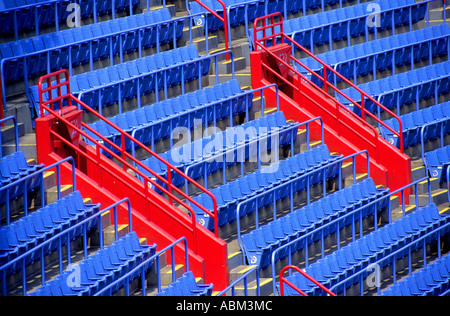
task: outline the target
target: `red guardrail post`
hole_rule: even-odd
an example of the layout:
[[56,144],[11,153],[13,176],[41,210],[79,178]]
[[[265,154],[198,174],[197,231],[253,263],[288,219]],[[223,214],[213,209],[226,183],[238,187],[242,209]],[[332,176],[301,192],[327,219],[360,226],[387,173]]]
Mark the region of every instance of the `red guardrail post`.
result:
[[331,296],[337,296],[336,294],[332,292],[313,278],[307,274],[299,268],[296,266],[290,265],[285,267],[281,270],[279,279],[280,281],[280,295],[284,297],[284,283],[285,283],[290,286],[296,291],[302,295],[304,296],[308,296],[307,294],[290,282],[284,277],[284,273],[288,270],[292,269],[296,271],[306,278],[307,279],[312,282],[321,289]]

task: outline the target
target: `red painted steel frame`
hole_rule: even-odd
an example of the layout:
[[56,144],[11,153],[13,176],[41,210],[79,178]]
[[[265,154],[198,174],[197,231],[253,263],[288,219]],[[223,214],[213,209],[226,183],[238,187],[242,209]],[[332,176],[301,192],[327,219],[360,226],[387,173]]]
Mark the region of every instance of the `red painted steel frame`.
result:
[[[264,49],[268,54],[304,80],[315,87],[320,90],[320,88],[293,68],[288,62],[278,57],[267,49],[267,40],[271,39],[275,43],[276,37],[281,36],[281,42],[283,45],[285,38],[298,48],[309,56],[313,58],[322,65],[324,73],[323,78],[291,55],[291,59],[304,68],[313,75],[319,78],[324,84],[323,90],[327,95],[329,87],[345,98],[362,111],[362,119],[370,128],[375,129],[364,120],[367,114],[378,123],[385,127],[397,136],[400,142],[400,150],[403,154],[403,143],[402,122],[400,118],[395,114],[362,90],[356,86],[350,81],[314,55],[309,51],[294,41],[283,32],[283,18],[281,13],[274,13],[267,16],[258,18],[254,22],[254,32],[255,52],[259,47]],[[364,107],[364,99],[366,98],[395,118],[398,122],[400,131],[398,132],[390,127]],[[352,88],[356,89],[361,94],[361,105],[351,99],[343,93],[336,87],[327,80],[327,71],[331,71],[334,75],[338,77]],[[281,77],[273,70],[265,66],[270,71],[280,79],[297,91],[299,91],[298,87],[292,84],[285,78]],[[259,31],[263,31],[263,37],[258,40],[257,35]],[[272,34],[266,37],[266,30],[272,28]],[[271,18],[271,25],[266,25],[266,18]],[[280,33],[275,33],[275,26],[280,26]],[[263,21],[263,26],[259,28],[257,26],[259,21]],[[275,17],[279,17],[280,21],[275,24]],[[347,109],[343,104],[337,103],[343,108]],[[263,46],[260,42],[264,42]]]
[[[362,150],[369,150],[374,180],[393,189],[398,189],[411,182],[411,159],[403,153],[403,134],[387,127],[399,137],[401,144],[401,150],[397,149],[382,138],[374,127],[365,121],[365,117],[369,116],[385,127],[385,123],[381,121],[364,107],[364,100],[361,105],[344,95],[349,101],[362,110],[362,117],[358,116],[327,93],[330,88],[343,96],[342,92],[331,83],[327,81],[327,71],[331,71],[345,82],[360,92],[363,101],[365,97],[384,109],[399,121],[400,130],[402,130],[402,122],[398,117],[365,93],[345,78],[290,38],[284,34],[281,13],[276,13],[255,20],[254,29],[255,51],[251,53],[252,77],[252,86],[256,88],[270,84],[275,80],[280,82],[285,87],[280,90],[280,108],[285,114],[287,118],[299,121],[319,116],[324,119],[326,134],[331,148],[339,149],[342,154],[350,154]],[[291,42],[323,65],[324,69],[324,76],[319,76],[289,53],[284,60],[276,54],[282,47],[293,49],[286,42]],[[291,59],[323,81],[325,88],[320,88],[293,68],[289,63]],[[284,67],[289,70],[284,77],[269,65],[269,57],[277,63],[278,68]],[[281,37],[281,43],[268,48],[268,41],[275,43],[276,37]],[[271,35],[266,35],[267,28],[272,30]],[[365,167],[363,163],[357,161],[357,166]],[[263,33],[263,37],[258,39],[258,32]],[[258,27],[259,21],[263,21],[263,27]],[[271,24],[266,24],[266,19],[270,20]],[[279,26],[279,33],[274,29]],[[275,22],[275,18],[279,18],[279,22]]]
[[[217,205],[215,197],[208,191],[125,132],[70,94],[69,76],[67,71],[63,70],[40,78],[39,87],[41,110],[41,117],[36,120],[36,131],[38,154],[38,160],[45,163],[50,159],[55,159],[55,155],[61,156],[76,155],[77,169],[89,177],[84,179],[87,196],[97,195],[102,196],[103,192],[94,192],[108,190],[111,195],[119,197],[128,196],[135,211],[133,215],[139,219],[141,224],[136,226],[146,228],[142,230],[135,229],[140,234],[148,234],[149,229],[159,235],[159,240],[165,242],[159,246],[164,246],[180,237],[188,237],[191,252],[199,262],[199,257],[204,258],[205,271],[198,271],[210,282],[215,283],[218,289],[225,287],[228,282],[228,269],[226,243],[218,238]],[[75,104],[87,110],[120,132],[123,146],[119,147],[81,121],[74,123],[73,115],[82,115],[83,111],[76,109]],[[125,138],[133,142],[167,165],[168,171],[168,180],[164,179],[129,154],[125,148]],[[214,205],[214,211],[210,212],[171,183],[171,172],[176,172],[212,198]],[[215,220],[215,235],[196,222],[194,212],[184,199],[199,207]],[[72,140],[60,135],[62,125],[71,131],[70,135],[78,134],[79,146],[75,145]],[[155,177],[164,183],[167,189],[148,177],[132,165],[133,161]],[[58,89],[58,96],[45,102],[43,100],[43,93],[49,93]],[[150,183],[162,191],[169,198],[166,199],[149,188]],[[95,149],[79,139],[79,134],[97,145]],[[119,162],[123,168],[100,153],[102,149]],[[144,178],[143,183],[129,174],[126,170],[130,170]],[[81,127],[96,135],[103,143],[98,142],[82,130]],[[189,212],[189,216],[179,209],[174,203],[175,201]],[[121,154],[117,154],[104,145],[109,145]],[[62,109],[62,105],[67,100],[69,107]],[[68,89],[66,95],[61,93],[64,86]],[[55,103],[59,105],[59,112],[53,109]],[[56,84],[52,86],[52,77],[56,77]],[[44,89],[41,84],[47,82],[48,87]],[[61,81],[61,75],[65,75],[65,80]],[[155,236],[149,236],[153,241]],[[91,184],[95,181],[98,186]],[[172,240],[167,236],[173,236]],[[46,110],[49,114],[45,115]]]
[[[229,49],[229,39],[228,20],[227,9],[225,3],[221,0],[216,0],[222,5],[223,9],[223,17],[222,17],[215,12],[215,11],[204,4],[199,0],[195,0],[196,2],[208,11],[215,17],[224,23],[224,27],[225,45],[225,50],[228,51]],[[229,54],[227,54],[225,59],[229,60]]]
[[316,280],[297,267],[292,265],[290,265],[283,268],[280,273],[280,295],[284,297],[284,286],[282,285],[286,284],[293,288],[296,291],[303,296],[308,296],[305,292],[301,290],[293,284],[287,280],[284,276],[284,274],[287,270],[291,270],[291,269],[296,271],[319,287],[321,289],[331,296],[337,296],[337,295],[325,287]]

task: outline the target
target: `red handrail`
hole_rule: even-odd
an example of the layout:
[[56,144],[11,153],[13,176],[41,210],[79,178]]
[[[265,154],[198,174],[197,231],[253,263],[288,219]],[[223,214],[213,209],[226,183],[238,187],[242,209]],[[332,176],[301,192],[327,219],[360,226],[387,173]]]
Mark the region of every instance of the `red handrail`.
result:
[[[278,12],[263,17],[257,18],[254,22],[254,40],[255,46],[254,50],[257,51],[259,47],[264,50],[291,71],[329,97],[328,88],[331,88],[361,110],[361,117],[356,114],[338,101],[334,99],[340,108],[342,108],[364,123],[368,127],[373,130],[378,138],[378,133],[374,127],[365,121],[365,116],[367,115],[375,120],[376,122],[385,127],[397,136],[400,142],[400,152],[404,153],[402,120],[394,113],[381,104],[355,85],[350,81],[296,42],[284,33],[283,28],[283,16]],[[283,44],[285,39],[291,42],[297,47],[309,56],[313,58],[323,66],[323,77],[319,75],[311,69],[299,61],[298,59],[291,55],[290,58],[305,69],[310,73],[320,79],[324,85],[323,89],[318,86],[295,69],[288,63],[267,49],[267,41],[271,38],[273,44],[279,35]],[[393,129],[365,108],[364,103],[366,98],[395,118],[399,123],[399,132]],[[361,105],[353,100],[328,81],[327,76],[327,71],[330,71],[351,87],[357,90],[361,95]],[[264,63],[261,65],[271,72],[280,79],[297,91],[300,91],[300,88],[295,86],[285,78],[280,75],[270,67]],[[272,28],[272,34],[266,37],[266,30]],[[263,31],[263,37],[258,40],[258,32]],[[275,26],[280,26],[280,32],[275,33]],[[266,25],[266,19],[271,18],[271,24]],[[257,26],[259,21],[263,21],[262,28]],[[279,17],[279,22],[275,23],[275,17]]]
[[307,274],[299,268],[296,266],[291,265],[284,267],[280,272],[280,295],[284,297],[284,284],[288,285],[303,296],[309,296],[305,292],[300,289],[284,277],[284,273],[288,270],[292,269],[296,271],[319,287],[321,289],[331,296],[337,296],[336,294],[331,291],[321,284],[316,280]]
[[[223,17],[222,17],[212,9],[207,6],[200,1],[202,0],[195,0],[196,2],[208,11],[214,16],[222,22],[224,23],[225,46],[225,50],[228,51],[229,49],[229,39],[228,20],[227,9],[225,3],[221,0],[216,0],[222,5],[223,9]],[[229,58],[229,54],[226,54],[226,59],[228,62]]]
[[[147,193],[149,183],[153,185],[169,197],[169,200],[172,205],[174,200],[189,211],[192,218],[192,229],[195,239],[197,226],[195,219],[195,214],[190,206],[176,196],[173,191],[179,194],[188,201],[195,205],[214,219],[215,225],[215,236],[218,237],[217,202],[215,197],[207,190],[154,152],[115,125],[81,101],[75,98],[70,92],[70,84],[68,70],[60,70],[60,71],[44,76],[39,79],[39,91],[41,110],[41,117],[45,116],[44,110],[55,116],[61,121],[78,133],[90,141],[96,144],[97,156],[97,161],[96,161],[56,132],[51,131],[52,135],[56,137],[70,147],[98,164],[99,171],[100,169],[101,157],[100,148],[122,163],[124,171],[128,168],[133,171],[144,179],[145,194]],[[81,126],[93,133],[102,140],[104,144],[100,143],[76,126],[67,120],[62,115],[62,106],[65,99],[72,105],[72,101],[86,109],[97,117],[116,129],[121,135],[122,147],[118,146],[93,129],[85,123],[81,122]],[[125,144],[125,137],[130,140],[167,166],[168,176],[167,180],[142,163],[126,151]],[[176,186],[172,184],[171,177],[172,171],[177,173],[196,187],[211,197],[213,201],[213,213],[197,202]],[[135,163],[164,183],[169,188],[167,190],[140,171],[126,160],[128,159]],[[49,93],[58,88],[58,97],[52,99],[49,95],[49,101],[43,101],[43,93]],[[60,106],[60,112],[59,114],[53,110],[53,105],[57,102]],[[104,145],[107,144],[122,154],[122,158]],[[51,78],[56,76],[57,80],[57,84],[51,87]],[[61,89],[64,85],[67,87],[67,93],[62,96]],[[43,90],[42,85],[45,80],[47,80],[48,87]],[[66,76],[66,81],[61,81],[62,73]]]

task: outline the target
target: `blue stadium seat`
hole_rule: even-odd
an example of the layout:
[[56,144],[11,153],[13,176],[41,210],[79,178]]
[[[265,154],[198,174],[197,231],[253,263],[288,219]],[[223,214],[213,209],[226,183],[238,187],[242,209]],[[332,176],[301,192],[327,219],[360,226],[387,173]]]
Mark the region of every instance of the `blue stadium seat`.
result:
[[[285,32],[289,37],[296,33],[293,39],[302,46],[308,48],[328,44],[330,39],[330,32],[332,41],[338,41],[356,37],[366,34],[366,21],[369,15],[373,14],[373,10],[369,10],[368,6],[372,4],[377,3],[381,5],[380,30],[384,30],[392,28],[392,21],[394,21],[394,26],[399,27],[411,21],[415,23],[424,19],[427,3],[417,3],[413,0],[403,1],[393,1],[379,0],[345,7],[338,9],[318,13],[284,21],[284,28],[291,33]],[[253,30],[250,28],[250,40],[253,41]],[[373,28],[368,28],[369,32],[373,32]],[[409,8],[411,6],[411,17]]]
[[[286,159],[274,165],[269,166],[255,172],[248,174],[233,181],[236,188],[240,187],[240,193],[237,189],[235,197],[231,192],[231,182],[227,184],[211,190],[217,200],[219,220],[219,228],[235,221],[237,208],[239,202],[246,198],[258,196],[253,203],[247,203],[239,215],[243,217],[254,212],[256,207],[256,201],[259,208],[266,206],[273,202],[274,198],[278,201],[287,197],[289,194],[288,190],[283,189],[266,192],[271,189],[277,187],[282,183],[294,179],[314,170],[314,169],[332,162],[341,157],[339,156],[331,156],[325,144],[321,146]],[[334,177],[338,174],[332,172],[335,171],[331,168],[324,173],[324,171],[310,173],[310,185],[314,185],[321,182],[324,175],[327,180]],[[213,230],[213,221],[199,208],[193,206],[198,221],[208,229]],[[201,194],[193,198],[200,204],[211,210],[213,208],[211,198],[205,194]],[[306,177],[293,182],[294,193],[306,189]]]
[[[38,171],[44,167],[44,165],[29,165],[23,152],[19,151],[0,159],[0,187],[12,184],[17,181]],[[8,194],[9,200],[16,199],[24,194],[24,187],[22,183],[19,183],[8,189],[8,192],[5,190],[0,197],[0,205],[1,205],[9,201],[6,200]],[[30,192],[34,191],[40,188],[42,178],[40,175],[36,175],[27,180],[26,187],[27,191]]]
[[[442,130],[444,137],[450,133],[450,102],[440,104],[427,108],[399,116],[403,125],[403,130],[404,148],[412,147],[421,143],[421,130],[424,124],[442,121],[442,124],[437,124],[425,129],[424,134],[424,142],[426,142],[439,138]],[[399,148],[399,141],[398,137],[388,130],[385,126],[381,126],[381,135],[393,145]],[[392,118],[384,121],[388,126],[397,131],[399,130],[398,121]]]
[[[70,287],[68,285],[68,279],[73,271],[67,271],[50,281],[33,292],[28,295],[32,296],[44,296],[50,294],[53,296],[80,296],[87,295],[91,296],[113,283],[126,273],[132,270],[155,254],[156,252],[156,245],[142,245],[139,240],[135,232],[131,232],[103,249],[90,256],[79,264],[81,274],[80,279],[80,283]],[[113,294],[126,284],[122,282],[111,288],[111,293]],[[137,273],[130,277],[130,281],[135,279],[140,276],[142,269],[138,269]],[[147,271],[153,268],[153,261],[143,268]]]
[[[0,3],[0,20],[1,24],[0,31],[3,34],[13,34],[15,30],[19,33],[35,28],[36,23],[35,18],[35,9],[37,9],[38,22],[39,28],[65,21],[71,12],[67,11],[67,6],[72,2],[68,0],[62,0],[49,3],[44,0],[2,0]],[[92,17],[94,13],[94,0],[87,0],[80,3],[80,14],[82,19]],[[98,0],[96,2],[97,5],[96,10],[97,15],[111,14],[112,8],[112,1]],[[120,12],[125,10],[129,10],[129,1],[115,0],[115,11]],[[139,5],[139,0],[133,0],[132,3],[133,9]],[[17,19],[17,26],[14,25],[14,11],[16,11]],[[56,20],[55,11],[58,15],[58,20]]]
[[[204,176],[205,172],[208,175],[219,172],[223,169],[223,164],[214,159],[213,161],[204,161],[208,158],[222,153],[228,156],[234,155],[232,159],[226,158],[226,168],[233,166],[241,159],[241,151],[245,161],[253,158],[259,153],[256,153],[256,144],[250,149],[251,145],[247,145],[244,149],[238,150],[237,145],[242,144],[246,141],[255,140],[263,136],[263,132],[257,128],[263,125],[273,129],[266,132],[273,132],[286,130],[293,125],[285,121],[284,116],[281,111],[241,125],[196,141],[188,143],[165,152],[162,156],[182,171],[186,171],[188,167],[195,166],[195,168],[190,168],[191,172],[187,175],[195,180]],[[141,162],[146,166],[151,167],[157,165],[158,174],[163,177],[167,177],[167,168],[165,164],[161,162],[156,158],[151,157]],[[281,147],[291,142],[290,133],[283,132],[279,136],[278,145]],[[184,178],[176,174],[172,175],[172,181],[175,185],[180,186],[184,184]],[[294,128],[293,132],[295,142],[298,128]],[[261,151],[266,150],[261,142]],[[145,169],[139,167],[143,173]],[[230,112],[226,109],[225,114]],[[267,145],[271,144],[269,139]],[[271,150],[269,145],[267,151]],[[289,137],[285,137],[287,133]]]
[[[375,99],[379,99],[379,102],[389,109],[395,109],[398,111],[401,106],[410,104],[414,102],[418,99],[419,101],[432,98],[437,93],[438,96],[450,92],[450,62],[444,62],[421,68],[412,70],[385,78],[369,82],[359,85],[359,88]],[[354,88],[348,88],[341,91],[359,104],[361,101],[361,95]],[[355,106],[342,96],[338,95],[338,100],[358,115],[361,115],[361,110]],[[372,113],[376,114],[378,110],[374,103],[367,99],[365,101],[365,108]]]
[[[90,59],[89,46],[92,41],[92,55],[93,61],[101,60],[110,56],[109,40],[101,39],[99,37],[113,33],[121,33],[122,47],[117,36],[113,41],[112,55],[118,55],[121,51],[126,54],[138,50],[139,46],[138,34],[142,28],[144,36],[141,48],[145,49],[156,45],[156,38],[148,40],[148,32],[156,33],[156,27],[148,24],[146,17],[152,15],[148,22],[159,23],[165,22],[159,29],[159,44],[165,44],[173,41],[173,28],[177,29],[175,35],[177,39],[181,38],[184,25],[184,19],[173,23],[168,9],[161,9],[138,15],[102,22],[98,24],[87,25],[54,33],[38,36],[32,38],[0,45],[1,59],[28,55],[28,76],[36,76],[46,72],[48,66],[52,72],[69,66],[69,46],[71,53],[71,65],[76,66],[88,63]],[[14,60],[5,62],[5,82],[12,82],[22,80],[24,75],[23,67],[16,68],[24,63],[22,58],[18,61]],[[47,50],[54,50],[50,55],[56,58],[54,62],[47,66]]]
[[[0,251],[0,264],[2,265],[27,252],[32,252],[33,248],[43,242],[50,239],[58,233],[91,216],[99,211],[101,205],[85,205],[79,191],[75,191],[67,196],[32,213],[18,220],[7,226],[0,228],[0,235],[2,235],[2,243]],[[64,245],[67,241],[68,236],[71,241],[79,237],[83,232],[81,228],[72,232],[62,241]],[[44,255],[56,250],[58,243],[56,240],[44,249]],[[26,265],[31,264],[40,258],[40,250],[38,254],[32,254],[27,257]],[[97,225],[97,220],[94,219],[87,224],[87,231],[89,231]],[[21,263],[9,268],[6,274],[10,274],[21,267]]]
[[424,153],[424,163],[428,170],[429,175],[434,178],[438,178],[440,183],[446,181],[446,170],[450,163],[450,145]]
[[450,256],[446,255],[429,264],[425,267],[401,280],[386,290],[381,292],[381,296],[438,296],[444,293],[450,289]]
[[[217,107],[222,111],[216,111],[215,117],[217,121],[228,118],[232,109],[233,116],[245,112],[246,108],[250,109],[252,105],[253,94],[244,94],[237,80],[233,80],[220,84],[208,90],[214,93],[210,95],[211,99],[202,100],[204,90],[195,91],[169,100],[146,106],[126,113],[127,118],[130,128],[129,132],[140,128],[136,135],[137,140],[144,144],[149,145],[169,137],[171,132],[170,128],[183,127],[189,127],[194,128],[194,119],[199,117],[203,122],[205,117],[208,124],[213,123],[214,119],[214,113],[212,110],[206,111],[205,109],[208,105],[219,101],[215,93],[223,95],[227,93],[228,97]],[[110,140],[120,146],[120,139],[115,131],[109,131],[104,123],[96,122],[89,126]],[[89,132],[97,141],[98,137]],[[162,122],[165,120],[164,127]]]
[[[369,234],[364,236],[357,240],[306,267],[305,272],[315,279],[320,280],[322,284],[328,288],[336,286],[338,282],[346,281],[343,285],[334,288],[335,293],[341,293],[345,287],[348,288],[360,282],[360,277],[349,279],[352,275],[367,268],[372,263],[376,262],[391,253],[406,246],[411,247],[412,251],[417,250],[419,246],[410,244],[414,239],[424,235],[448,222],[449,217],[444,215],[440,215],[438,210],[435,204],[429,204]],[[316,285],[306,281],[306,279],[298,273],[294,273],[286,279],[291,282],[309,295],[325,295]],[[289,286],[285,284],[285,292],[288,295],[300,295],[294,290]],[[405,251],[396,255],[396,259],[399,260],[404,256],[408,255],[408,248]],[[391,264],[392,260],[379,262],[382,269]],[[432,243],[432,237],[427,241]],[[442,231],[443,235],[449,231]]]
[[[431,57],[433,58],[448,54],[448,39],[450,35],[450,27],[446,24],[442,24],[437,26],[431,27],[359,44],[317,55],[315,56],[347,78],[350,78],[363,76],[395,67],[399,67],[411,64],[412,55],[414,51],[413,62],[418,62],[430,59],[430,42],[431,44]],[[323,68],[321,64],[311,57],[309,57],[299,61],[323,77]],[[313,75],[309,75],[310,79],[318,86],[322,86],[323,82]],[[341,78],[334,78],[333,73],[328,72],[328,81],[333,82],[334,79],[339,82]],[[299,65],[295,65],[299,71],[303,72],[303,68]]]

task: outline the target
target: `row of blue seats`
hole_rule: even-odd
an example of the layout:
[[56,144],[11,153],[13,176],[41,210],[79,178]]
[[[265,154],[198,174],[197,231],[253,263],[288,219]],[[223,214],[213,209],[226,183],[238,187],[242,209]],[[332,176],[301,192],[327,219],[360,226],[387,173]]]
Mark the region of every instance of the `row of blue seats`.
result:
[[186,297],[193,296],[212,296],[213,284],[206,285],[197,283],[195,278],[192,272],[190,271],[185,273],[173,283],[169,284],[169,286],[158,293],[154,296],[177,296],[181,297],[182,296]]
[[[12,58],[17,57],[17,59],[6,61],[4,65],[3,80],[7,83],[23,79],[25,65],[27,69],[27,75],[33,77],[47,72],[49,66],[51,71],[89,63],[91,56],[93,61],[101,60],[110,57],[111,52],[115,55],[130,53],[138,50],[140,45],[144,49],[160,44],[170,43],[173,39],[173,28],[176,28],[176,39],[181,38],[185,20],[174,22],[168,9],[161,9],[140,14],[79,27],[12,42],[0,45],[0,59]],[[118,36],[113,36],[111,40],[103,37],[115,33],[120,33],[121,42]],[[158,30],[154,24],[165,22]],[[27,64],[24,64],[23,56],[27,56]],[[159,43],[156,43],[157,33],[159,33]],[[48,62],[48,54],[50,50],[50,66]],[[139,34],[143,30],[141,39],[139,42]]]
[[[411,104],[415,102],[435,97],[435,95],[439,96],[450,92],[450,61],[444,62],[421,68],[412,70],[402,73],[373,81],[361,84],[358,87],[387,108],[398,112],[398,110],[401,106]],[[340,91],[358,103],[361,103],[361,94],[355,89],[350,87]],[[342,95],[338,95],[339,101],[355,113],[361,116],[361,110]],[[365,99],[364,103],[367,110],[374,114],[378,112],[378,108],[372,100]]]
[[[439,104],[399,116],[402,122],[402,128],[404,148],[412,147],[421,143],[421,132],[424,125],[435,122],[441,121],[444,123],[425,127],[424,134],[424,142],[427,142],[439,138],[442,131],[444,136],[450,134],[450,102],[444,102],[446,103]],[[399,148],[399,138],[384,126],[381,126],[380,130],[382,137],[389,141],[393,145]],[[392,118],[384,121],[384,123],[395,131],[399,131],[399,127],[398,120]]]
[[[233,115],[244,113],[246,108],[251,109],[252,105],[253,93],[243,95],[242,89],[236,79],[227,82],[183,95],[164,101],[150,105],[109,118],[110,121],[131,135],[134,130],[136,130],[135,137],[138,141],[146,145],[152,144],[170,137],[173,130],[178,127],[187,127],[194,128],[194,120],[199,120],[203,124],[208,125],[214,121],[214,115],[212,108],[208,108],[208,105],[219,101],[223,102],[215,106],[216,110],[216,121],[229,117],[231,109]],[[116,130],[103,121],[98,121],[89,125],[89,126],[114,143],[121,147],[121,137]],[[89,135],[98,141],[100,138],[90,131],[86,130]],[[132,144],[126,143],[127,149]],[[231,103],[230,98],[234,98]],[[193,113],[190,115],[186,113]]]
[[[414,24],[424,19],[427,7],[427,3],[417,3],[413,0],[397,0],[393,1],[379,0],[355,5],[293,19],[287,20],[283,22],[283,31],[295,41],[304,47],[309,48],[313,46],[320,46],[331,42],[336,42],[350,38],[366,35],[367,20],[369,16],[373,14],[373,5],[379,4],[381,9],[380,18],[380,26],[376,30],[381,31],[392,28],[392,18],[394,15],[394,27],[398,27],[409,24],[410,19]],[[271,35],[272,29],[266,29],[266,36]],[[253,30],[249,30],[250,34],[250,38],[252,41],[254,35]],[[259,31],[257,36],[262,38],[262,31]],[[373,32],[374,28],[367,27],[369,32]],[[279,26],[274,32],[279,33]],[[409,9],[411,7],[411,17]]]
[[[253,22],[256,18],[277,12],[285,13],[285,3],[287,14],[295,14],[303,10],[313,10],[320,7],[322,1],[318,0],[296,0],[292,1],[274,0],[255,0],[251,1],[239,0],[225,0],[224,2],[227,10],[231,10],[228,17],[230,21],[230,26],[235,27],[240,25],[244,25],[246,21]],[[189,4],[189,9],[192,14],[196,14],[203,13],[207,15],[209,31],[216,31],[223,28],[223,23],[216,18],[197,2],[191,1]],[[216,1],[206,0],[201,0],[202,3],[220,15],[223,13],[223,6]],[[324,0],[324,7],[331,6],[340,2],[337,0]],[[201,25],[205,25],[204,18],[200,18]],[[341,2],[343,3],[348,2],[345,0]],[[302,8],[304,4],[306,8]],[[247,15],[244,14],[247,10]]]
[[[374,72],[379,72],[401,66],[411,64],[412,57],[415,63],[448,54],[448,39],[450,35],[450,28],[447,23],[436,26],[415,31],[392,36],[340,49],[317,55],[316,57],[334,69],[346,78],[365,76]],[[316,59],[309,57],[300,61],[323,77],[323,67]],[[341,78],[335,78],[333,72],[328,72],[328,81],[333,82],[334,79],[338,82]],[[311,76],[311,81],[320,86],[324,84],[315,76]]]
[[[372,179],[368,178],[356,184],[336,192],[276,220],[272,221],[268,224],[253,230],[249,233],[242,235],[242,242],[248,263],[252,265],[258,265],[260,269],[264,269],[271,264],[272,254],[275,250],[290,242],[291,242],[308,233],[317,230],[318,232],[305,241],[294,243],[293,246],[277,253],[275,261],[283,260],[289,253],[294,253],[300,251],[312,243],[319,241],[322,235],[318,230],[324,225],[348,213],[389,193],[389,189],[377,189]],[[387,200],[384,200],[381,204],[372,206],[370,210],[366,208],[361,211],[361,219],[374,214],[374,210],[379,211],[387,206]],[[332,225],[324,231],[323,237],[325,238],[336,231],[338,225]],[[341,229],[348,225],[352,224],[352,217],[348,217],[339,227]],[[355,214],[353,220],[360,220],[359,214]]]
[[[135,232],[131,232],[108,246],[98,251],[93,255],[82,261],[79,265],[79,285],[76,281],[71,283],[72,271],[68,270],[39,288],[28,295],[32,296],[92,296],[119,279],[123,276],[131,271],[156,253],[156,245],[142,245],[139,240]],[[114,286],[107,294],[114,293],[124,286],[126,281]],[[140,276],[142,269],[138,269],[136,273],[129,278],[130,282]],[[153,261],[151,261],[143,269],[147,271],[153,268]]]
[[[326,145],[322,145],[315,148],[278,162],[213,189],[209,191],[216,197],[218,217],[218,226],[222,227],[235,221],[237,217],[237,208],[240,203],[250,198],[256,198],[250,203],[246,203],[240,213],[241,218],[255,212],[256,208],[262,208],[271,204],[274,200],[278,201],[287,197],[290,193],[290,189],[282,188],[268,192],[270,190],[278,187],[287,181],[292,180],[308,173],[309,176],[293,181],[292,187],[294,192],[305,190],[309,179],[309,185],[312,186],[321,182],[323,178],[328,179],[335,177],[339,172],[341,164],[337,163],[333,166],[314,172],[314,169],[330,164],[342,157],[331,155]],[[196,215],[196,220],[209,230],[214,230],[214,223],[210,217],[199,208],[193,205],[193,209]],[[212,199],[204,193],[194,197],[194,200],[212,212],[213,208]]]
[[[33,254],[33,248],[52,238],[57,234],[86,219],[99,211],[101,205],[85,205],[82,197],[79,191],[75,191],[67,196],[32,213],[7,226],[0,228],[0,266],[5,264],[15,258],[28,252],[31,254],[26,257],[26,265],[31,264],[36,260],[41,259],[41,250]],[[62,239],[62,245],[63,245],[81,236],[83,232],[82,226],[69,234],[69,241],[66,234]],[[59,242],[55,241],[43,248],[43,253],[46,254],[56,250]],[[22,260],[13,267],[9,267],[6,272],[9,274],[22,267]],[[97,225],[97,220],[94,219],[87,224],[87,231],[89,231]]]
[[[236,165],[238,161],[244,161],[261,155],[262,152],[269,152],[271,149],[271,137],[261,142],[261,137],[269,132],[269,136],[276,131],[280,132],[277,145],[281,147],[291,142],[290,132],[285,131],[293,125],[287,122],[282,112],[278,112],[250,121],[236,127],[229,128],[225,131],[191,142],[185,144],[181,146],[177,146],[159,156],[184,172],[191,166],[195,165],[195,168],[191,168],[188,176],[195,180],[202,178],[205,174],[210,175],[223,170],[224,160],[226,168]],[[163,177],[167,177],[167,166],[155,157],[151,157],[141,162],[146,166],[158,174]],[[173,184],[180,186],[184,184],[184,178],[174,172],[171,179]],[[251,141],[255,141],[259,139],[259,153],[256,152],[257,146],[256,141],[253,146],[247,145]],[[148,176],[153,176],[142,167],[138,166],[139,170]],[[294,136],[293,141],[295,141],[297,135],[298,127],[293,130]],[[207,162],[205,160],[219,154],[224,154]],[[245,147],[238,150],[237,146],[247,144]]]
[[430,176],[434,178],[438,178],[440,183],[446,182],[446,175],[447,169],[450,164],[450,145],[444,147],[433,150],[425,153],[424,156],[424,162]]
[[[167,51],[108,67],[70,77],[70,81],[71,93],[77,97],[81,93],[95,88],[95,91],[84,94],[81,101],[94,108],[98,108],[99,102],[99,96],[101,92],[100,103],[104,106],[115,104],[121,100],[127,100],[135,98],[139,95],[151,94],[155,89],[162,90],[165,84],[169,87],[180,84],[183,76],[185,82],[195,80],[202,76],[206,76],[209,72],[211,59],[206,59],[202,61],[194,62],[185,67],[185,63],[194,61],[202,58],[193,44],[184,47]],[[30,102],[35,108],[39,113],[39,86],[32,86],[29,90]],[[56,89],[52,91],[52,99],[57,97],[58,91]],[[154,73],[175,66],[177,67],[167,71],[156,74]],[[48,94],[44,94],[44,101],[48,101]],[[101,88],[107,85],[112,85],[112,86]],[[120,84],[120,97],[119,94],[119,82]],[[47,84],[42,85],[46,88]]]
[[[4,186],[11,184],[42,169],[45,165],[29,165],[23,151],[19,151],[17,152],[2,158],[0,158],[0,189]],[[9,200],[12,200],[23,195],[25,191],[30,192],[40,188],[42,177],[37,175],[32,177],[26,181],[26,188],[22,182],[10,188],[9,189]],[[7,194],[6,190],[2,190],[0,197],[0,205],[7,203]]]
[[[345,283],[335,288],[334,293],[341,293],[344,288],[348,288],[359,283],[361,278],[346,279],[357,273],[366,269],[371,264],[376,262],[380,264],[380,268],[382,269],[391,264],[392,260],[377,262],[377,261],[398,250],[406,246],[410,246],[411,252],[421,248],[423,243],[411,245],[411,242],[436,229],[436,234],[432,234],[425,242],[429,243],[436,239],[438,234],[442,235],[449,232],[445,230],[437,231],[440,227],[448,222],[449,216],[440,215],[435,204],[430,204],[405,216],[366,235],[342,248],[306,267],[304,270],[307,274],[329,289],[341,282]],[[309,295],[324,295],[323,291],[314,284],[298,273],[294,273],[286,279]],[[285,285],[285,291],[286,295],[300,295],[294,290],[289,286]],[[405,251],[395,256],[398,261],[403,257],[408,255],[409,251],[407,248]],[[366,277],[370,272],[366,272]]]
[[[17,29],[18,33],[35,28],[36,24],[35,15],[37,9],[38,23],[39,27],[50,25],[54,25],[56,22],[60,23],[68,18],[69,14],[73,13],[74,9],[69,7],[69,3],[79,3],[80,15],[82,19],[94,16],[94,0],[75,1],[71,0],[64,0],[54,1],[50,3],[46,0],[0,0],[0,33],[5,34],[10,34],[15,32],[14,19],[14,10],[17,18]],[[97,15],[103,15],[112,12],[112,1],[100,0],[96,0],[96,11]],[[115,0],[115,11],[118,12],[128,10],[130,5],[130,0]],[[131,4],[133,8],[139,5],[139,0],[131,0]],[[56,21],[56,12],[58,15],[58,21]]]
[[379,294],[382,296],[439,296],[450,289],[450,255],[445,256],[440,258],[429,264],[425,267],[416,272],[415,272],[387,289]]

